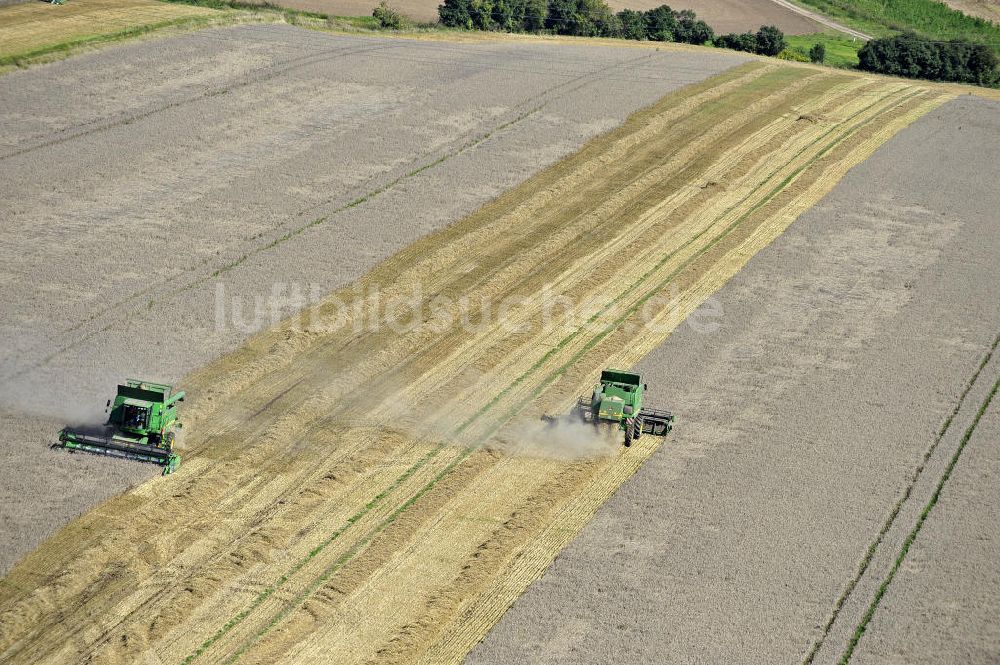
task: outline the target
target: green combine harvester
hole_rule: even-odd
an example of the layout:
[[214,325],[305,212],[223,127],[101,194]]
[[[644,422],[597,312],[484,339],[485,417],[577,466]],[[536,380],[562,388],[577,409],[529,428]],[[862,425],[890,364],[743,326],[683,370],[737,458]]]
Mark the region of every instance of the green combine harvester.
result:
[[665,436],[671,431],[674,419],[673,415],[665,411],[643,407],[644,393],[647,387],[638,374],[618,370],[608,369],[601,372],[600,382],[595,388],[590,398],[581,398],[574,409],[574,417],[599,428],[603,427],[624,431],[624,445],[628,447],[645,433],[657,436]]
[[175,436],[175,429],[181,426],[177,421],[177,404],[185,399],[184,391],[173,392],[173,388],[168,385],[128,379],[123,385],[119,385],[115,401],[108,400],[107,406],[109,417],[103,428],[79,429],[64,428],[60,433],[59,442],[54,446],[152,463],[163,466],[163,476],[179,468],[181,457],[173,451]]

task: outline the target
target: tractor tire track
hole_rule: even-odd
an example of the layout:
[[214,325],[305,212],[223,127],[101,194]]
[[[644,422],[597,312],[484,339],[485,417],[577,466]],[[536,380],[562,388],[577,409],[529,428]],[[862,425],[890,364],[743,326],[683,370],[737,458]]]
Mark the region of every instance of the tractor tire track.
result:
[[62,131],[63,136],[43,140],[0,154],[0,162],[4,161],[42,149],[59,146],[74,140],[150,118],[167,111],[179,108],[207,99],[230,93],[243,88],[275,79],[297,69],[321,62],[372,51],[394,48],[394,44],[383,44],[358,47],[339,47],[288,59],[273,64],[261,70],[244,75],[241,80],[145,110],[125,114],[110,120],[76,128],[68,128]]
[[[284,224],[254,246],[237,252],[220,264],[210,265],[205,261],[186,268],[178,274],[159,280],[100,309],[64,331],[63,335],[70,335],[110,314],[114,316],[112,320],[72,340],[57,342],[54,349],[39,360],[3,377],[6,381],[19,378],[93,339],[136,314],[135,310],[122,313],[123,308],[131,304],[137,308],[140,300],[158,301],[197,288],[251,258],[271,250],[304,233],[329,222],[337,216],[366,203],[419,175],[481,145],[494,136],[541,112],[546,106],[591,84],[612,72],[652,58],[653,54],[644,54],[569,79],[517,104],[489,129],[456,139],[444,147],[419,156],[407,164],[375,179],[360,188],[339,197],[344,203],[322,203],[302,209],[291,218],[292,225],[298,217],[317,215],[312,221],[289,228]],[[226,88],[202,94],[118,121],[103,127],[50,142],[54,145],[118,126],[142,120],[161,112],[273,79],[295,68],[310,66],[331,59],[322,54],[293,59],[294,65]],[[335,58],[357,55],[380,49],[391,49],[394,44],[353,49],[335,49],[328,52]],[[330,205],[335,206],[331,211],[321,212]],[[48,143],[37,148],[49,147]]]
[[[847,583],[834,605],[820,635],[813,643],[803,659],[805,665],[813,663],[821,651],[829,652],[837,648],[838,640],[829,641],[837,626],[838,633],[851,632],[840,658],[846,663],[856,647],[882,596],[895,574],[897,565],[882,574],[883,582],[861,616],[855,622],[844,618],[842,614],[858,593],[862,593],[863,580],[879,574],[873,567],[878,555],[888,547],[887,541],[905,507],[915,499],[914,494],[938,449],[962,413],[966,412],[967,399],[977,384],[982,385],[980,377],[991,362],[1000,342],[1000,335],[997,335],[968,379],[952,409],[944,419],[932,442],[925,451],[903,490],[902,495],[893,507],[875,538],[869,546],[860,562],[856,573]],[[982,413],[977,413],[966,432],[970,437]],[[993,398],[991,394],[984,399],[987,403]],[[849,627],[843,627],[845,621],[851,622]],[[957,449],[958,454],[962,445],[961,440]],[[922,522],[921,516],[916,531]]]

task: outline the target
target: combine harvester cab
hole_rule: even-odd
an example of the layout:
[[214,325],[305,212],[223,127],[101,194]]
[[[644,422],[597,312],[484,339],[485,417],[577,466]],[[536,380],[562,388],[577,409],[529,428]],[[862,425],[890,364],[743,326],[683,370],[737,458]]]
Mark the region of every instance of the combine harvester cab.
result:
[[57,447],[119,457],[157,464],[164,467],[162,474],[166,475],[179,468],[181,457],[173,451],[175,436],[175,428],[181,427],[177,420],[177,404],[185,399],[184,391],[173,392],[172,386],[129,379],[119,387],[113,402],[109,400],[107,404],[109,415],[107,422],[100,431],[65,428],[60,433]]
[[595,388],[590,398],[580,398],[575,410],[576,416],[598,428],[603,426],[624,432],[624,445],[628,447],[645,433],[657,436],[665,436],[671,431],[674,417],[670,412],[643,407],[644,394],[647,387],[638,374],[612,369],[608,369],[601,372],[600,382]]

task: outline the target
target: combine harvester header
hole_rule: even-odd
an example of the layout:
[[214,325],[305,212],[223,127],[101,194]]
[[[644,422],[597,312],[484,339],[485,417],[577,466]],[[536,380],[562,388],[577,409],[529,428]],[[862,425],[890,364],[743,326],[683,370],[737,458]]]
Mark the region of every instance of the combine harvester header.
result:
[[163,474],[167,475],[179,467],[181,459],[173,450],[176,428],[182,427],[177,421],[177,404],[185,399],[184,391],[173,392],[173,388],[168,385],[129,379],[119,387],[114,401],[108,400],[107,409],[109,416],[102,431],[96,432],[79,429],[64,428],[60,433],[57,447],[119,457],[157,464],[164,467]]

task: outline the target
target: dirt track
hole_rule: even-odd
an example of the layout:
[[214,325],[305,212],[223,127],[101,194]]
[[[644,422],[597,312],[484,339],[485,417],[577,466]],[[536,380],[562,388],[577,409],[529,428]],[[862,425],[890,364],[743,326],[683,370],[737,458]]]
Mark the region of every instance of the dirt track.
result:
[[530,44],[457,44],[339,37],[274,25],[215,30],[112,48],[0,78],[0,216],[4,221],[0,257],[0,300],[4,313],[0,334],[0,421],[7,436],[0,446],[1,573],[70,518],[156,473],[148,467],[47,450],[64,423],[101,417],[105,396],[127,375],[174,382],[312,300],[352,281],[413,240],[458,219],[675,88],[744,61],[741,57],[634,49]]
[[[657,447],[648,436],[631,449],[579,460],[542,448],[543,455],[510,452],[526,443],[521,422],[535,422],[541,411],[562,412],[606,365],[633,365],[856,164],[914,119],[945,99],[918,86],[755,63],[671,95],[460,222],[420,239],[326,301],[315,316],[260,334],[240,350],[188,377],[186,460],[176,476],[152,481],[74,522],[14,568],[3,586],[0,647],[5,662],[130,662],[152,652],[165,662],[272,661],[454,661],[460,659],[612,493]],[[361,324],[373,285],[383,303],[418,292],[426,303],[403,331]],[[540,326],[554,300],[573,320]],[[503,320],[487,317],[486,303],[514,302]],[[472,297],[468,323],[461,326],[463,295]]]

